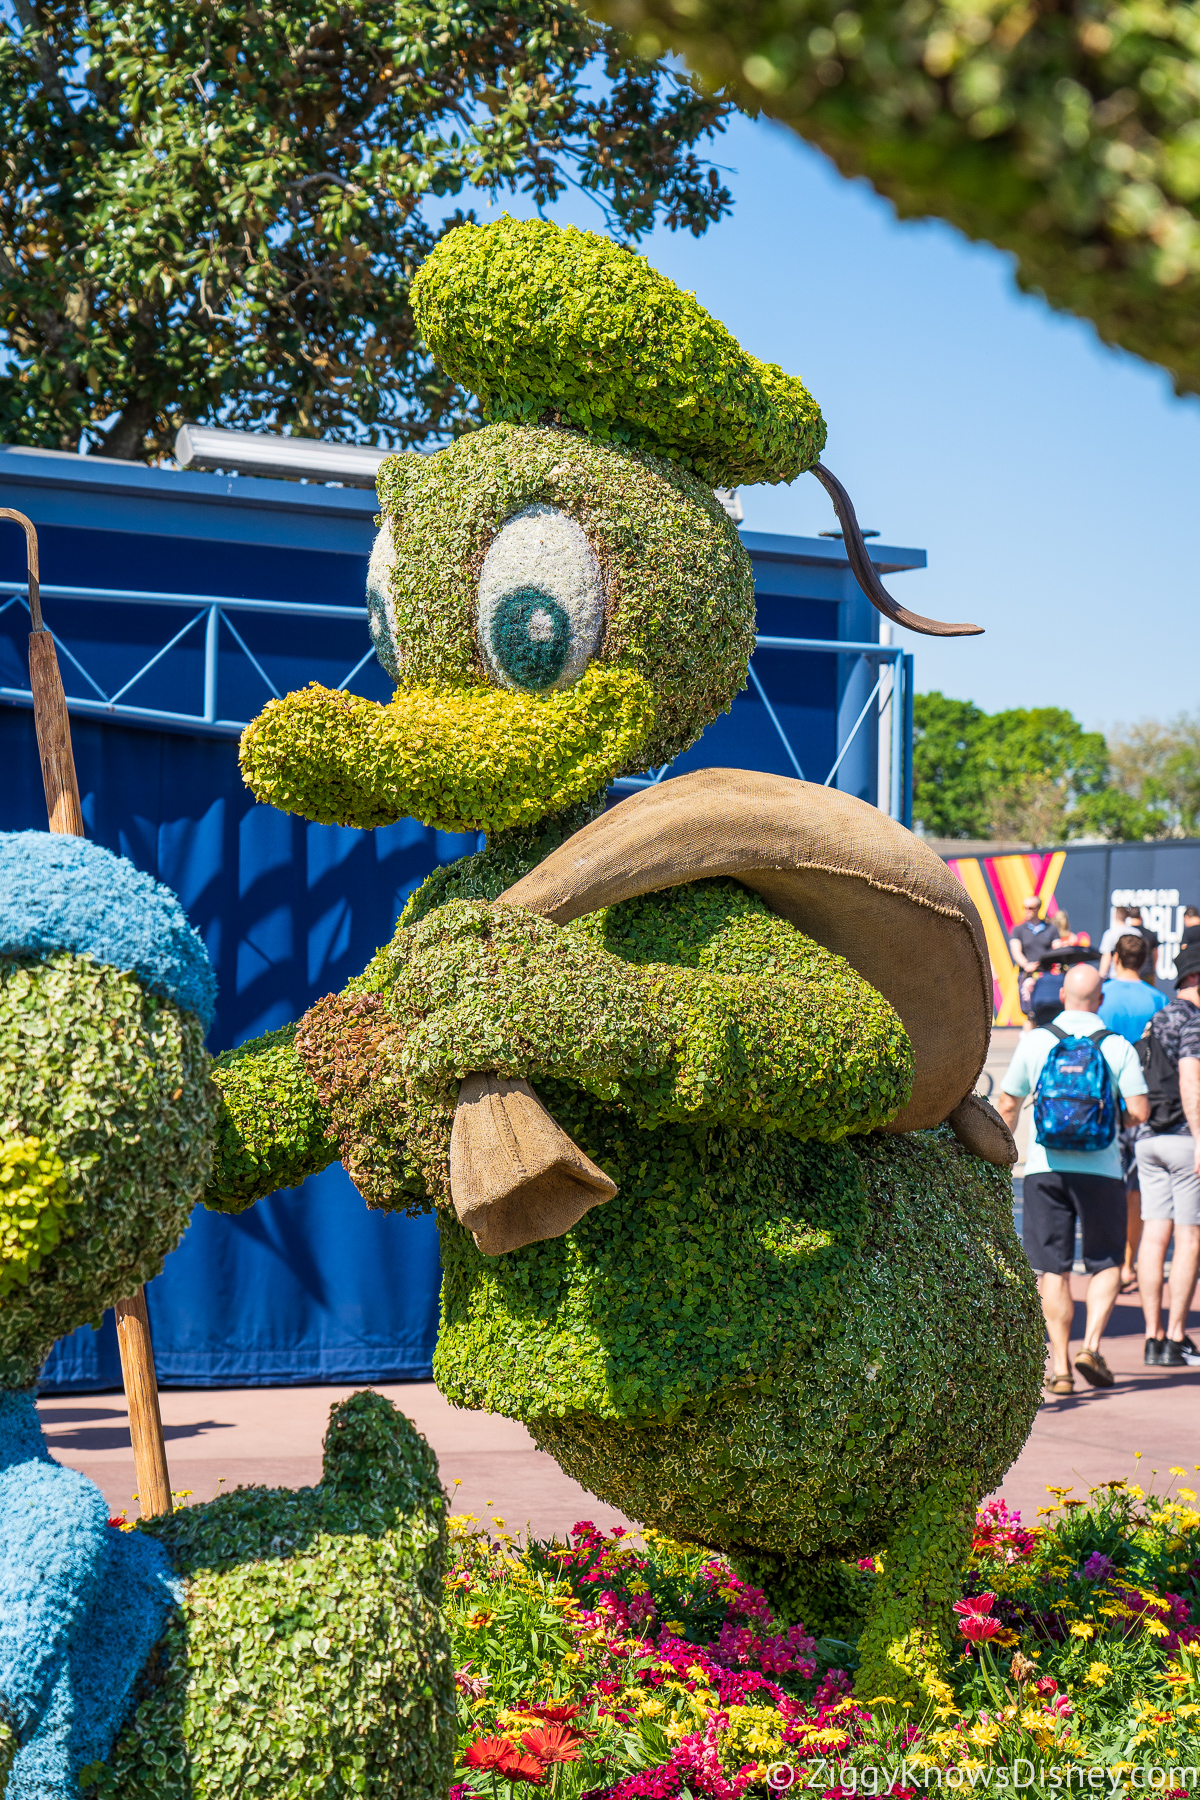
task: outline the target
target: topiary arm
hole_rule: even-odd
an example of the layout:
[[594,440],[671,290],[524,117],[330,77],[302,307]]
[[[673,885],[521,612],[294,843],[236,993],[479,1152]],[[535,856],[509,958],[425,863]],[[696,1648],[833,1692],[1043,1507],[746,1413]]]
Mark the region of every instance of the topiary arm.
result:
[[387,1008],[402,1030],[394,1067],[408,1081],[414,1112],[452,1110],[458,1082],[471,1072],[573,1081],[599,1098],[618,1101],[644,1126],[675,1122],[749,1125],[829,1142],[884,1124],[906,1101],[913,1071],[907,1036],[890,1005],[844,962],[773,919],[765,943],[726,944],[725,967],[637,963],[606,948],[594,930],[558,927],[519,907],[453,901],[393,940],[394,977]]
[[290,1025],[218,1056],[210,1071],[221,1096],[212,1176],[203,1198],[209,1210],[237,1214],[275,1190],[293,1187],[338,1159],[340,1152],[315,1086],[295,1049],[296,1025]]

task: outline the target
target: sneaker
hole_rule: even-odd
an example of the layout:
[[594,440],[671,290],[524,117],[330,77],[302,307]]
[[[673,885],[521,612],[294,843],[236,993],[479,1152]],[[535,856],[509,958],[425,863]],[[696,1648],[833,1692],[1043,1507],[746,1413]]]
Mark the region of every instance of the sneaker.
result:
[[1113,1388],[1114,1378],[1110,1369],[1100,1352],[1084,1348],[1075,1360],[1075,1368],[1091,1386],[1098,1388]]
[[1189,1336],[1185,1335],[1181,1341],[1181,1348],[1185,1364],[1191,1367],[1200,1367],[1200,1350]]
[[1159,1352],[1158,1367],[1181,1367],[1186,1366],[1182,1343],[1176,1340],[1165,1338],[1159,1341]]
[[1162,1365],[1162,1349],[1164,1340],[1149,1337],[1145,1339],[1144,1358],[1144,1364],[1148,1367],[1157,1367]]

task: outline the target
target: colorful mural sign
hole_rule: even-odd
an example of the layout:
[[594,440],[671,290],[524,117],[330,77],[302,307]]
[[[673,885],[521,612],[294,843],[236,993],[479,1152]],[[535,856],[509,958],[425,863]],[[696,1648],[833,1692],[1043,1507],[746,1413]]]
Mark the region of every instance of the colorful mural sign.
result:
[[948,867],[967,889],[983,920],[993,977],[994,1021],[997,1025],[1019,1025],[1023,1022],[1018,989],[1020,972],[1009,951],[1010,934],[1024,919],[1024,900],[1031,894],[1042,900],[1044,916],[1053,917],[1058,908],[1055,889],[1066,860],[1065,850],[984,857],[947,858]]

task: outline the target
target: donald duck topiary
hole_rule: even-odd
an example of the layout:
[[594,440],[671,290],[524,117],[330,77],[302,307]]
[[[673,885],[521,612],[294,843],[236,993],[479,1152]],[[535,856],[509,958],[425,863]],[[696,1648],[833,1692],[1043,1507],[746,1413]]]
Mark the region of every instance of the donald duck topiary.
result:
[[454,1698],[439,1600],[446,1545],[445,1509],[432,1452],[382,1396],[359,1393],[332,1409],[321,1485],[297,1493],[248,1488],[125,1530],[112,1521],[99,1489],[49,1456],[35,1412],[35,1381],[52,1343],[155,1276],[181,1236],[211,1170],[218,1101],[203,1043],[216,989],[205,950],[174,895],[120,858],[78,837],[0,833],[0,1793],[4,1800],[74,1800],[82,1793],[132,1800],[190,1800],[227,1794],[399,1796],[438,1800],[450,1782]]
[[871,568],[845,491],[818,462],[825,426],[801,382],[748,356],[691,298],[605,238],[510,220],[448,233],[413,282],[414,315],[443,369],[477,393],[488,424],[437,453],[385,461],[368,592],[373,640],[397,690],[386,706],[315,685],[271,703],[243,735],[242,771],[258,799],[316,820],[371,828],[409,814],[441,829],[487,833],[485,849],[429,877],[365,972],[290,1028],[217,1060],[222,1105],[209,1204],[232,1210],[341,1156],[370,1207],[438,1212],[445,1269],[435,1379],[453,1403],[513,1415],[585,1486],[646,1524],[723,1551],[767,1588],[779,1614],[858,1640],[860,1693],[924,1703],[944,1698],[950,1609],[977,1499],[998,1481],[1022,1445],[1038,1402],[1043,1338],[1033,1281],[1012,1230],[1009,1133],[973,1090],[986,1053],[991,1011],[987,950],[972,903],[931,850],[869,806],[815,784],[711,770],[659,784],[604,812],[613,778],[671,761],[744,685],[755,629],[750,561],[713,487],[817,473],[838,505],[852,566],[878,606],[917,630],[960,632],[897,608]]

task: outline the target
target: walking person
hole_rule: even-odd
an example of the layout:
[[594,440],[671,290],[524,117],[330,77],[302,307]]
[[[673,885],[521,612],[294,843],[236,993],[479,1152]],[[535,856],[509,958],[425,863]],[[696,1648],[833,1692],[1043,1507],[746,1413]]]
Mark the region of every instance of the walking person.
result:
[[1129,931],[1138,931],[1147,944],[1148,953],[1146,962],[1141,972],[1140,979],[1153,988],[1156,976],[1160,941],[1157,935],[1144,921],[1139,907],[1128,909],[1126,923]]
[[1120,937],[1128,932],[1136,934],[1138,927],[1134,924],[1129,924],[1127,909],[1123,906],[1112,906],[1110,914],[1110,925],[1102,934],[1099,947],[1101,954],[1099,970],[1102,979],[1107,977],[1113,957],[1115,946]]
[[[1150,952],[1144,936],[1127,933],[1117,939],[1112,955],[1110,978],[1104,984],[1099,1016],[1102,1022],[1136,1046],[1153,1017],[1167,1005],[1166,998],[1158,990],[1147,986],[1140,977]],[[1141,1191],[1136,1152],[1136,1137],[1145,1126],[1134,1126],[1121,1129],[1120,1142],[1122,1173],[1125,1186],[1127,1216],[1125,1253],[1121,1273],[1121,1293],[1130,1292],[1137,1284],[1136,1264],[1142,1233]]]
[[1034,982],[1039,972],[1038,959],[1050,949],[1056,934],[1056,925],[1042,917],[1042,901],[1035,895],[1028,895],[1023,902],[1024,918],[1022,923],[1013,929],[1009,939],[1009,950],[1021,974],[1019,980],[1019,1002],[1024,1016],[1024,1030],[1029,1031],[1032,1027],[1031,995]]
[[[1200,1366],[1200,1353],[1187,1333],[1187,1322],[1195,1292],[1200,1255],[1200,944],[1182,948],[1176,962],[1177,997],[1156,1015],[1140,1048],[1149,1086],[1150,1106],[1148,1129],[1138,1134],[1136,1151],[1141,1191],[1142,1237],[1138,1260],[1138,1278],[1146,1324],[1145,1365],[1152,1367]],[[1169,1287],[1169,1312],[1165,1332],[1162,1323],[1162,1295],[1165,1257],[1173,1232],[1174,1249]]]
[[1125,1245],[1127,1212],[1117,1132],[1119,1114],[1135,1124],[1148,1118],[1147,1086],[1137,1054],[1127,1040],[1103,1026],[1098,1017],[1103,988],[1095,967],[1081,963],[1068,971],[1061,985],[1062,1010],[1049,1027],[1034,1028],[1020,1041],[996,1102],[1009,1129],[1014,1131],[1024,1097],[1035,1094],[1034,1130],[1024,1177],[1023,1242],[1039,1287],[1053,1365],[1045,1383],[1048,1394],[1061,1397],[1075,1392],[1069,1351],[1074,1308],[1070,1285],[1078,1220],[1087,1282],[1085,1339],[1073,1366],[1092,1387],[1109,1388],[1114,1380],[1100,1347],[1119,1290]]

